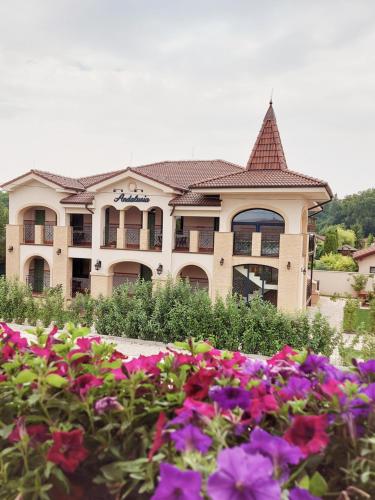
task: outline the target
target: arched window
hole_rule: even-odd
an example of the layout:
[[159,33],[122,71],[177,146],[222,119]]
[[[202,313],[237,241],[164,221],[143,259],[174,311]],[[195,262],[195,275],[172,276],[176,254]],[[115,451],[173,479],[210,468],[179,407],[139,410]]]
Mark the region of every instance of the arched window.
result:
[[279,214],[273,211],[264,209],[250,209],[239,213],[232,219],[232,230],[234,233],[234,255],[251,255],[252,239],[252,233],[257,232],[262,233],[262,241],[261,254],[265,256],[277,256],[279,252],[279,246],[280,234],[284,233],[285,227],[285,223],[283,217]]

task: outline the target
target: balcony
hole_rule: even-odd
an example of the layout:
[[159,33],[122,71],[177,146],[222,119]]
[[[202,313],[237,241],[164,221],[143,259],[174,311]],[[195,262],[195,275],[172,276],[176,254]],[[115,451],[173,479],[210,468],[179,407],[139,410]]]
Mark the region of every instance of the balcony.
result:
[[252,237],[253,231],[234,231],[233,250],[233,255],[243,255],[252,256]]
[[126,248],[129,249],[139,249],[140,247],[140,235],[141,225],[127,225],[125,229],[126,229]]
[[155,225],[154,227],[150,229],[150,237],[149,246],[150,250],[156,250],[161,251],[162,249],[162,226],[157,226]]
[[186,229],[183,230],[179,232],[176,232],[175,239],[175,251],[187,252],[189,251],[190,241],[190,231]]
[[92,224],[86,224],[80,227],[72,226],[72,246],[79,247],[92,247]]
[[26,244],[36,244],[53,245],[53,238],[55,222],[46,222],[42,225],[35,224],[35,221],[24,221],[23,230],[23,242]]
[[275,257],[279,257],[280,243],[280,232],[272,232],[268,231],[263,233],[255,232],[250,229],[247,230],[243,229],[234,231],[233,236],[233,255],[242,256],[252,256]]
[[209,253],[213,253],[214,249],[214,230],[206,229],[203,230],[194,228],[190,228],[176,233],[175,238],[175,251],[178,252]]
[[105,227],[104,232],[104,236],[103,240],[104,244],[103,247],[106,248],[116,248],[117,246],[117,229],[119,228],[119,224],[110,224]]
[[213,253],[214,249],[214,231],[212,230],[201,230],[199,231],[198,240],[198,251],[201,253]]

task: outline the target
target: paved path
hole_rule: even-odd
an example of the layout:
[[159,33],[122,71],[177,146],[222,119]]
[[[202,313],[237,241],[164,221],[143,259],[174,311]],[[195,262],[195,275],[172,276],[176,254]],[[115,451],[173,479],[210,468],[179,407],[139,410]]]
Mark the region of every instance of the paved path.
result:
[[342,331],[343,312],[345,301],[344,299],[337,299],[336,301],[332,301],[329,297],[321,297],[317,306],[310,307],[308,310],[311,315],[314,315],[316,312],[320,311],[322,315],[326,316],[331,327],[335,328],[339,331]]

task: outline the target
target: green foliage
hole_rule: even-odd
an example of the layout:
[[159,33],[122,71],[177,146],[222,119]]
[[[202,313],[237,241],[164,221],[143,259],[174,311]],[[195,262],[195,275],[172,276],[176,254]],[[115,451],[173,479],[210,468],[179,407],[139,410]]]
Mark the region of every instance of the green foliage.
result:
[[349,195],[342,199],[334,198],[329,204],[325,205],[324,210],[317,216],[318,232],[323,233],[326,227],[339,224],[346,228],[351,228],[356,232],[357,238],[361,239],[364,235],[375,234],[375,219],[373,215],[375,212],[375,189],[373,188],[351,195]]
[[43,294],[40,301],[40,309],[39,318],[42,322],[45,327],[47,327],[53,322],[60,328],[62,328],[67,320],[67,316],[64,307],[64,300],[61,286],[57,286],[55,287],[46,289]]
[[374,298],[370,301],[369,306],[369,332],[373,334],[375,334],[375,298]]
[[351,286],[355,292],[359,293],[364,290],[367,284],[368,280],[368,276],[366,276],[362,274],[356,274],[352,276],[353,284],[352,282]]
[[279,311],[271,304],[256,296],[248,306],[241,298],[230,295],[225,301],[217,299],[213,304],[205,291],[192,288],[187,282],[179,280],[174,284],[170,279],[164,286],[158,287],[153,294],[149,283],[140,282],[133,285],[131,295],[127,286],[118,287],[111,298],[106,298],[98,301],[96,327],[98,333],[103,334],[145,339],[168,343],[183,340],[190,337],[200,340],[209,340],[216,348],[228,350],[239,350],[256,354],[271,355],[287,344],[298,349],[312,347],[317,351],[328,355],[332,353],[335,341],[335,333],[329,326],[326,319],[318,314],[311,320],[305,312],[298,315],[287,315]]
[[355,246],[356,242],[356,236],[355,232],[351,229],[347,229],[340,225],[336,225],[334,226],[330,226],[325,229],[323,233],[324,236],[328,233],[333,232],[333,233],[337,232],[338,247],[343,246],[341,245],[347,244],[353,246]]
[[371,233],[370,233],[367,238],[366,243],[367,246],[371,246],[374,242],[374,235]]
[[17,280],[8,280],[4,277],[0,277],[0,317],[5,321],[11,322],[24,323],[27,318],[34,319],[35,306],[30,287],[23,283]]
[[344,308],[343,330],[347,332],[354,332],[356,328],[357,322],[357,318],[359,307],[359,300],[351,298],[346,301]]
[[96,300],[88,294],[84,293],[77,293],[77,295],[73,298],[68,307],[67,313],[69,318],[69,321],[76,325],[90,326],[94,323],[95,317],[96,304]]
[[314,268],[318,270],[343,271],[351,272],[356,271],[358,267],[356,263],[351,256],[344,256],[340,254],[334,253],[328,253],[330,254],[322,255],[319,259],[314,261]]
[[339,245],[338,234],[337,228],[336,227],[332,227],[325,232],[324,251],[325,254],[336,253]]

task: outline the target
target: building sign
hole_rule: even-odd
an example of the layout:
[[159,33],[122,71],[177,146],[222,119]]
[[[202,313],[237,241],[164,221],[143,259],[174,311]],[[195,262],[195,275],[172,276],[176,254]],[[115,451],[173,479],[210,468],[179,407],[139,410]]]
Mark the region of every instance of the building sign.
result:
[[146,203],[150,201],[150,197],[142,195],[140,196],[137,194],[134,195],[121,193],[120,195],[115,198],[114,197],[114,202],[121,202],[142,203]]

